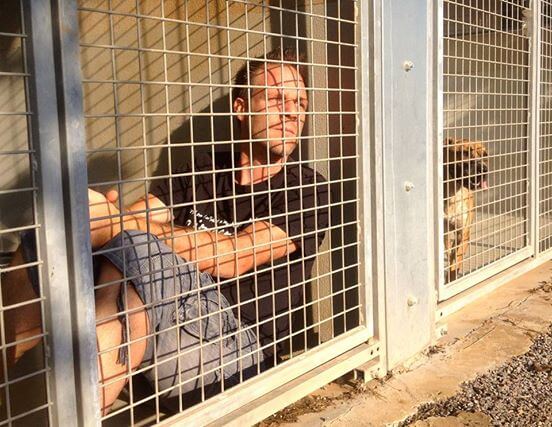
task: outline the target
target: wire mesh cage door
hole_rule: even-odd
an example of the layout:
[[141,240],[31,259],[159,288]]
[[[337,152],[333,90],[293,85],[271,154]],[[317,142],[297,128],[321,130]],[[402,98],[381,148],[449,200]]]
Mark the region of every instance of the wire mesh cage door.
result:
[[[18,271],[25,271],[21,264],[13,261],[15,249],[18,245],[20,232],[27,232],[35,242],[38,234],[37,190],[31,167],[32,157],[34,153],[31,143],[29,114],[31,114],[27,99],[28,71],[26,58],[27,28],[23,22],[23,2],[11,2],[10,6],[3,6],[5,12],[11,12],[13,17],[11,25],[3,21],[1,29],[2,35],[2,66],[0,77],[3,89],[11,86],[11,90],[2,90],[0,125],[2,135],[0,161],[6,171],[0,185],[1,202],[3,206],[19,206],[19,209],[10,212],[5,208],[1,208],[2,218],[0,244],[4,258],[0,267],[0,282],[3,292],[2,311],[6,321],[2,323],[2,413],[1,422],[10,422],[22,415],[22,419],[48,420],[47,373],[48,364],[43,349],[47,331],[38,331],[34,334],[40,342],[34,351],[35,355],[33,362],[17,364],[22,373],[15,373],[8,354],[18,347],[17,340],[10,333],[10,318],[34,306],[43,305],[43,300],[39,297],[11,301],[7,293],[13,278],[18,276]],[[37,401],[29,402],[26,409],[20,410],[23,392],[31,385],[36,388]],[[37,264],[43,259],[40,255],[29,262]],[[7,163],[16,164],[16,167],[6,167]],[[19,308],[10,307],[19,303]],[[32,352],[26,357],[31,358]],[[38,322],[44,324],[43,319]]]
[[[372,335],[370,286],[364,283],[361,262],[371,242],[360,242],[362,200],[359,113],[360,87],[358,2],[354,1],[145,1],[80,1],[79,6],[80,37],[90,194],[104,210],[90,225],[96,231],[108,224],[109,232],[91,240],[100,273],[95,279],[100,369],[99,383],[105,424],[159,422],[178,412],[204,423],[237,409],[307,371],[368,340]],[[102,339],[104,331],[116,331],[112,341]]]
[[442,94],[443,110],[440,126],[442,130],[442,151],[438,165],[441,181],[443,234],[441,267],[439,273],[439,300],[444,300],[523,260],[533,254],[531,229],[534,219],[534,203],[531,198],[535,190],[531,183],[533,147],[531,135],[532,131],[530,120],[532,107],[531,86],[533,79],[530,34],[533,25],[530,1],[467,1],[444,1],[440,4],[442,16]]
[[0,334],[1,338],[0,425],[64,425],[74,423],[77,418],[73,348],[72,316],[65,229],[64,202],[62,188],[61,148],[58,121],[54,56],[54,48],[50,1],[36,1],[10,0],[0,4],[0,162],[2,169],[0,180],[0,268],[1,306]]
[[539,44],[538,76],[539,80],[537,90],[539,95],[538,114],[539,119],[538,128],[539,147],[538,152],[538,181],[539,185],[538,204],[538,248],[540,255],[545,257],[549,254],[549,250],[552,246],[552,226],[551,217],[552,207],[551,203],[552,199],[552,151],[551,104],[552,64],[552,37],[551,23],[552,15],[552,5],[550,1],[543,0],[539,2],[538,16],[534,18],[538,20],[540,37]]

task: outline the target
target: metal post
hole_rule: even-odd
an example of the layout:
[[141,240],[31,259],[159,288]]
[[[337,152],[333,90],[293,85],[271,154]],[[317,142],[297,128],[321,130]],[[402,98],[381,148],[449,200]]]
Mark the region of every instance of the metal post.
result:
[[63,204],[62,182],[55,72],[50,2],[47,0],[25,1],[25,13],[29,27],[29,66],[31,73],[29,80],[30,99],[32,114],[32,137],[37,153],[38,167],[37,176],[39,183],[38,205],[39,219],[41,226],[40,250],[44,261],[43,270],[44,290],[45,294],[46,328],[50,331],[47,350],[50,356],[50,401],[53,402],[51,421],[53,425],[74,425],[77,413],[76,408],[72,327],[70,304],[70,282],[68,273]]
[[434,272],[436,279],[435,299],[437,303],[439,296],[439,291],[445,284],[445,266],[444,257],[445,253],[444,244],[444,205],[443,184],[444,180],[443,163],[443,145],[444,131],[443,133],[444,86],[443,82],[444,76],[443,61],[444,49],[443,0],[435,2],[433,13],[433,28],[435,29],[433,43],[433,70],[434,76],[433,83],[431,87],[433,91],[433,113],[434,135],[433,140],[435,149],[433,155],[433,159],[435,167],[433,168],[434,208],[434,216],[436,219],[434,228],[435,232],[434,239],[435,248],[434,252],[435,262],[435,267]]
[[540,239],[539,235],[540,215],[540,189],[539,176],[540,120],[540,84],[541,62],[541,31],[540,27],[541,17],[541,0],[532,0],[531,5],[532,15],[529,29],[530,33],[531,72],[530,107],[530,133],[529,144],[530,160],[529,167],[530,175],[529,184],[530,204],[528,213],[530,226],[529,244],[533,249],[535,257],[540,253]]
[[70,256],[69,275],[72,283],[73,333],[76,338],[76,359],[77,395],[79,424],[88,426],[99,424],[100,416],[99,405],[94,293],[93,273],[90,238],[87,188],[88,182],[80,55],[77,2],[73,0],[53,0],[54,19],[53,23],[56,47],[56,66],[58,73],[58,94],[60,111],[62,158],[66,196],[67,245]]
[[383,29],[382,116],[383,142],[383,200],[384,218],[386,301],[387,313],[393,313],[387,317],[387,346],[388,368],[391,368],[426,347],[431,342],[434,305],[434,199],[433,190],[434,146],[431,115],[432,86],[431,57],[433,36],[431,27],[432,3],[420,0],[407,2],[396,0],[383,2],[382,25]]
[[[362,94],[367,86],[368,94],[362,99],[360,119],[365,123],[371,122],[368,136],[362,130],[362,147],[370,153],[370,157],[363,153],[363,165],[369,164],[370,175],[362,173],[363,177],[369,178],[369,182],[363,182],[364,186],[371,186],[369,194],[362,196],[365,204],[364,211],[371,211],[370,223],[365,223],[365,234],[364,239],[371,239],[371,260],[365,253],[365,261],[367,265],[371,261],[370,280],[365,279],[367,290],[367,302],[372,304],[372,317],[373,325],[370,332],[380,341],[382,349],[385,347],[386,327],[385,317],[384,252],[384,241],[383,182],[383,167],[382,106],[381,102],[382,96],[382,0],[371,2],[369,6],[361,5],[360,26],[362,30],[361,46],[362,56],[371,57],[370,68],[366,67],[361,63],[360,67],[362,72]],[[385,366],[386,353],[381,351],[380,358],[381,365]],[[365,111],[366,102],[372,107]],[[369,232],[370,236],[365,235]]]
[[370,53],[370,41],[373,34],[370,22],[370,7],[373,5],[369,4],[360,5],[360,22],[359,26],[360,38],[360,46],[358,58],[359,63],[360,85],[357,103],[359,109],[358,124],[359,128],[361,157],[361,171],[359,175],[361,179],[360,187],[362,192],[360,215],[359,241],[361,245],[361,281],[363,285],[360,305],[364,308],[361,312],[361,323],[365,324],[371,337],[374,333],[374,323],[373,319],[374,307],[372,292],[373,275],[372,270],[372,244],[373,228],[371,202],[372,204],[372,192],[371,185],[373,173],[370,162],[373,156],[370,119],[371,111],[371,80],[370,76],[372,68]]

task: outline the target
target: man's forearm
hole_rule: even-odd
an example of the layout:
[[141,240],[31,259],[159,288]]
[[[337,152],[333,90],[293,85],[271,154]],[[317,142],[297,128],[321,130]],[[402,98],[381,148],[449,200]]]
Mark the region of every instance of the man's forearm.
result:
[[199,231],[192,228],[154,222],[140,215],[125,214],[121,216],[115,216],[106,221],[105,219],[95,224],[91,222],[91,227],[94,237],[95,247],[101,246],[123,230],[139,230],[153,234],[160,238],[180,256],[188,261],[197,261],[199,270],[221,277],[234,277],[271,260],[275,260],[295,250],[295,246],[283,231],[267,222],[261,221],[252,224],[238,234],[231,236],[224,235],[216,232],[204,230]]
[[250,270],[256,265],[264,264],[272,259],[277,259],[296,249],[295,245],[289,240],[283,231],[264,221],[260,221],[250,225],[243,231],[235,235],[229,236],[212,231],[203,230],[199,231],[191,227],[187,227],[149,222],[142,218],[136,218],[128,223],[131,227],[135,223],[137,228],[155,235],[166,242],[178,255],[189,261],[197,261],[199,270],[221,277],[234,277]]
[[245,258],[252,256],[253,248],[240,248],[238,236],[228,236],[216,232],[204,230],[198,231],[191,227],[187,227],[149,222],[139,218],[136,222],[140,230],[148,232],[157,236],[173,249],[173,251],[187,261],[197,261],[198,269],[219,277],[233,277],[240,273],[240,266]]

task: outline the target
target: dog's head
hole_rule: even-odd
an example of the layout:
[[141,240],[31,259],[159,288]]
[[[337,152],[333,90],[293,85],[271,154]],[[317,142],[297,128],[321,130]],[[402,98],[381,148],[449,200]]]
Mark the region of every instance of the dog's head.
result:
[[445,172],[449,179],[454,181],[471,190],[482,189],[488,188],[488,153],[483,143],[479,141],[472,141],[465,139],[458,139],[446,138],[444,142],[444,158]]

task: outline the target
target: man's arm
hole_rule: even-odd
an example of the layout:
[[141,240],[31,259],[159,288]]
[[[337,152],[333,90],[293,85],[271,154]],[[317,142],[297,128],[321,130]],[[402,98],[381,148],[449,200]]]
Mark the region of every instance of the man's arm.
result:
[[157,197],[149,193],[145,198],[140,199],[126,209],[127,213],[135,216],[136,217],[141,217],[145,218],[147,216],[151,222],[160,223],[168,223],[171,221],[172,217],[170,209]]
[[[117,208],[102,195],[89,190],[91,226],[93,247],[99,247],[116,235],[123,229],[128,230],[137,229],[151,233],[164,240],[175,252],[188,261],[197,261],[199,270],[224,278],[237,276],[271,260],[275,260],[295,251],[297,247],[282,229],[265,221],[257,221],[231,237],[211,231],[195,230],[191,227],[173,226],[169,223],[160,223],[146,218],[145,201],[140,201],[132,205],[131,209],[138,214],[120,214]],[[157,208],[161,207],[158,203],[163,203],[153,196],[149,195],[148,203],[153,202]]]
[[227,236],[216,232],[203,230],[199,231],[189,227],[173,226],[169,224],[149,223],[143,219],[138,219],[137,223],[140,230],[147,231],[165,240],[172,249],[185,259],[198,261],[198,269],[223,278],[237,276],[253,269],[255,265],[261,265],[271,260],[275,260],[295,251],[297,247],[288,237],[283,230],[264,221],[255,222],[233,236]]

